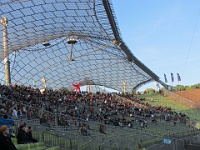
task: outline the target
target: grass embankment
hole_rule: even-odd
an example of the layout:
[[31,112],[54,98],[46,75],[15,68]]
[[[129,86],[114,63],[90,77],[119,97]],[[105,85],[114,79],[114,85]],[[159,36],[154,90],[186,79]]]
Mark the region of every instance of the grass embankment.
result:
[[[195,121],[200,122],[200,115],[199,117],[200,112],[199,110],[193,109],[176,102],[168,98],[163,96],[158,93],[155,93],[151,94],[144,94],[138,95],[139,98],[143,98],[147,99],[142,102],[147,103],[148,103],[152,106],[164,106],[171,107],[173,111],[180,113],[179,112],[186,114],[189,117],[191,121]],[[150,100],[151,99],[153,100]]]

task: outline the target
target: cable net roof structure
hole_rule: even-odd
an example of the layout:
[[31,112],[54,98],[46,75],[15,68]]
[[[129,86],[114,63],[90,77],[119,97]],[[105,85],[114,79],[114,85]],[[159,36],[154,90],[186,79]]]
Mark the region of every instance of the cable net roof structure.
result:
[[[160,81],[158,77],[135,57],[131,52],[122,39],[116,20],[111,1],[107,0],[0,0],[0,11],[1,17],[7,17],[7,43],[10,65],[10,76],[12,84],[32,85],[39,88],[44,87],[41,79],[45,79],[47,87],[57,89],[64,87],[71,89],[73,83],[82,83],[82,85],[98,85],[103,86],[117,90],[122,91],[126,82],[126,91],[131,91],[150,81]],[[0,78],[1,84],[5,84],[4,61],[5,57],[4,50],[4,41],[0,40]],[[1,30],[0,39],[3,39],[3,26],[1,23],[0,32]]]

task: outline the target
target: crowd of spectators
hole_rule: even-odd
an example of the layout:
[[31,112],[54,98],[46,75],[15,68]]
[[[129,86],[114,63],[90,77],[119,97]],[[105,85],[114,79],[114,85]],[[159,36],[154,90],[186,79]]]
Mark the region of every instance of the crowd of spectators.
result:
[[[141,128],[148,127],[148,122],[151,122],[155,124],[160,120],[164,120],[169,123],[173,122],[175,126],[178,121],[181,123],[186,124],[188,117],[183,114],[177,113],[171,110],[171,108],[162,106],[151,106],[147,103],[142,101],[145,99],[139,99],[136,95],[130,94],[108,93],[99,93],[101,92],[93,93],[84,92],[76,93],[75,91],[61,90],[47,90],[47,89],[42,92],[39,89],[27,86],[19,85],[0,85],[0,112],[7,115],[12,116],[13,119],[17,119],[23,117],[30,119],[40,118],[42,123],[51,124],[55,124],[55,115],[57,113],[58,125],[62,126],[79,125],[81,129],[85,129],[81,125],[83,122],[79,120],[90,121],[96,121],[100,123],[105,125],[110,124],[117,126],[124,126],[133,127],[133,123],[136,122],[141,125]],[[101,125],[101,131],[105,132],[103,131]],[[133,119],[126,119],[131,118]]]
[[[2,120],[6,120],[9,124],[0,124],[1,127],[0,132],[0,138],[3,140],[9,140],[7,144],[10,144],[13,150],[16,149],[8,137],[12,137],[11,132],[7,132],[7,128],[11,130],[10,124],[16,119],[20,119],[24,118],[29,119],[40,119],[41,124],[49,126],[77,126],[79,134],[85,136],[90,136],[89,129],[91,131],[89,121],[93,121],[97,123],[99,128],[99,132],[106,135],[106,126],[109,125],[133,128],[137,123],[142,129],[148,127],[150,123],[155,125],[164,119],[169,124],[172,122],[175,126],[178,122],[185,125],[189,118],[186,115],[172,111],[171,108],[163,106],[152,106],[143,99],[138,98],[137,95],[132,94],[114,93],[102,93],[98,92],[94,93],[83,92],[77,93],[75,91],[61,90],[50,90],[46,89],[42,91],[39,89],[32,87],[20,85],[0,85],[0,114],[3,114]],[[21,123],[17,131],[16,136],[18,144],[23,144],[37,142],[37,140],[33,138],[31,126],[27,127],[25,123]],[[144,149],[140,144],[137,148]],[[9,115],[12,118],[8,118]]]

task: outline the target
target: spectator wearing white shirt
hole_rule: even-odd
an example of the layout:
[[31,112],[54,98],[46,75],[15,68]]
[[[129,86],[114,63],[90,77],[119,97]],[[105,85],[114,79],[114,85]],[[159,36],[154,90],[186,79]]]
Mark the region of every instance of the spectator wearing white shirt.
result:
[[18,119],[18,114],[16,108],[15,106],[12,112],[12,116],[16,119]]

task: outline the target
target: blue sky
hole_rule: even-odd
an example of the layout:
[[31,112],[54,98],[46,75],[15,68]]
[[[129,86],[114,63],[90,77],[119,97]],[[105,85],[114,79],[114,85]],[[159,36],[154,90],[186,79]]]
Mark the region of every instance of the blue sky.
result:
[[[168,80],[167,84],[172,85],[178,85],[177,77],[177,73],[179,73],[181,77],[181,82],[178,84],[187,85],[191,85],[195,84],[200,83],[200,69],[199,65],[200,61],[200,0],[122,0],[112,0],[113,6],[117,20],[123,40],[127,45],[134,55],[157,75],[158,75],[164,83],[164,74],[166,74]],[[143,90],[147,88],[153,88],[155,87],[153,82],[143,86],[138,90]],[[170,73],[174,73],[174,81],[172,84]]]

